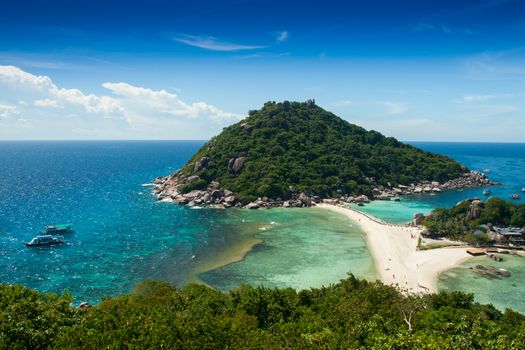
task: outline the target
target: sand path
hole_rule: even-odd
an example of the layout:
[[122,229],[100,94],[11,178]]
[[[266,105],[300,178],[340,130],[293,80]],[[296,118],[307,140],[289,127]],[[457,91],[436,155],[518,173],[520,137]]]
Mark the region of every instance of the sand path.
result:
[[437,282],[439,274],[456,266],[470,258],[465,247],[440,248],[421,251],[416,250],[421,229],[418,228],[384,223],[377,219],[353,209],[325,204],[318,204],[317,207],[327,209],[344,215],[360,225],[366,236],[368,246],[374,259],[376,268],[382,282],[388,285],[396,285],[410,292],[437,292]]

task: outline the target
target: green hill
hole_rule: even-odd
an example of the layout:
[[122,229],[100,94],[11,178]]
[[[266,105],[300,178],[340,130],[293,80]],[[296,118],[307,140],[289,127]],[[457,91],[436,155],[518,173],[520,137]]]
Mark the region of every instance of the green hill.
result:
[[204,188],[212,181],[219,181],[221,188],[233,191],[238,199],[244,202],[265,196],[271,199],[280,198],[285,199],[302,190],[323,197],[332,197],[344,194],[371,194],[375,185],[406,185],[423,180],[444,181],[455,178],[468,171],[465,167],[447,157],[423,151],[372,130],[368,131],[361,127],[352,124],[308,101],[304,103],[285,101],[281,103],[268,102],[259,110],[250,111],[247,118],[224,129],[222,133],[203,146],[178,173],[192,178],[192,182],[182,187],[181,193]]

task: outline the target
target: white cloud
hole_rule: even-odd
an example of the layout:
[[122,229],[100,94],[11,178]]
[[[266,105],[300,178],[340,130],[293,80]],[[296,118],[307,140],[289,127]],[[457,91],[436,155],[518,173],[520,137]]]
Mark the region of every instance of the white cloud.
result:
[[[28,135],[24,138],[71,138],[71,133],[77,133],[91,138],[196,139],[208,138],[216,134],[225,126],[240,119],[239,115],[223,111],[217,107],[204,102],[187,103],[173,93],[136,86],[122,82],[116,83],[107,82],[102,84],[112,95],[87,94],[78,89],[63,88],[56,85],[49,77],[33,75],[13,66],[0,66],[0,88],[3,93],[0,97],[0,138],[10,138],[10,130],[16,129],[21,120],[40,129],[39,135]],[[34,101],[31,103],[21,103],[21,101]]]
[[407,107],[406,104],[387,101],[382,101],[377,103],[386,108],[386,113],[389,114],[394,115],[401,114],[407,111]]
[[229,51],[252,50],[266,48],[266,46],[254,45],[245,45],[222,41],[212,36],[204,36],[185,34],[180,34],[180,35],[172,39],[178,42],[191,46],[197,47],[208,50],[215,51]]
[[282,31],[277,33],[276,41],[280,43],[285,42],[289,37],[289,32],[287,31]]
[[492,95],[464,95],[462,99],[466,102],[481,102],[486,101],[495,97]]
[[59,108],[60,107],[58,103],[58,101],[46,98],[47,99],[38,99],[33,102],[33,105],[37,107],[57,108]]

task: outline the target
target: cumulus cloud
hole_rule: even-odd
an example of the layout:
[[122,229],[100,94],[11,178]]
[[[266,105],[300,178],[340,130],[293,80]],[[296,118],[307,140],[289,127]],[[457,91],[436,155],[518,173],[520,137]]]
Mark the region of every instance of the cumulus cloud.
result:
[[42,133],[38,135],[27,135],[26,138],[46,138],[46,129],[49,137],[75,138],[71,135],[77,134],[79,138],[87,134],[86,130],[92,130],[89,134],[91,138],[138,138],[201,139],[208,138],[219,132],[221,128],[239,119],[239,115],[223,111],[217,107],[204,102],[187,103],[174,94],[164,90],[155,90],[122,82],[114,83],[107,82],[101,85],[109,91],[107,95],[87,94],[79,89],[58,87],[50,77],[34,75],[13,66],[0,66],[0,87],[4,93],[0,96],[0,138],[9,138],[10,130],[16,130],[22,124],[35,126]]

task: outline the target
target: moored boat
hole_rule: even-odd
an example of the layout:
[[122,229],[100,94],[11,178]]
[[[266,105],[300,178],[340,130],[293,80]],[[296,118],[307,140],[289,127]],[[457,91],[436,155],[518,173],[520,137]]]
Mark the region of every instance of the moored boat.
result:
[[50,235],[41,235],[43,236],[38,236],[33,238],[30,242],[25,243],[25,245],[29,247],[40,246],[46,246],[62,244],[65,242],[59,237],[54,236]]
[[511,194],[510,193],[509,198],[514,199],[516,200],[521,198],[519,194]]
[[525,188],[524,186],[521,190],[521,191],[525,193]]
[[484,196],[485,195],[490,195],[491,194],[491,190],[490,189],[486,189],[482,192]]
[[45,233],[46,235],[53,234],[60,234],[69,233],[73,231],[72,226],[71,224],[61,224],[59,225],[49,225],[45,227]]

